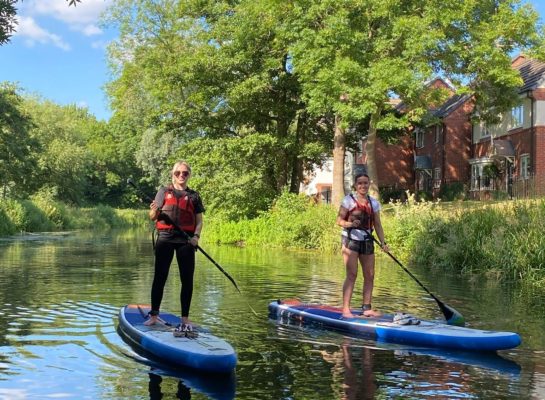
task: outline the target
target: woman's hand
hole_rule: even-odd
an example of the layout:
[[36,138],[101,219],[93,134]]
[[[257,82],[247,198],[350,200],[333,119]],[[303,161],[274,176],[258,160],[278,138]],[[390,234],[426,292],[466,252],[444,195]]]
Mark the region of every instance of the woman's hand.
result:
[[389,251],[389,246],[384,242],[383,242],[380,247],[381,247],[382,251],[386,252],[387,254]]
[[191,237],[190,241],[189,241],[192,246],[197,247],[200,237],[198,234],[196,234]]
[[159,216],[160,210],[155,200],[150,203],[150,211],[149,213],[150,219],[155,220],[153,221],[157,220],[158,216]]

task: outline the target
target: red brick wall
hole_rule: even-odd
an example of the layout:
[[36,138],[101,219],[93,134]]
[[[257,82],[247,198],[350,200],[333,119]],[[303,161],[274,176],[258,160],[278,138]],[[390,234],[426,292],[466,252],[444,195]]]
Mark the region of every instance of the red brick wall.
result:
[[531,97],[536,100],[545,100],[545,88],[538,88],[530,92],[530,97]]
[[532,159],[531,162],[533,165],[533,172],[535,173],[536,187],[540,189],[537,192],[538,195],[545,195],[545,126],[539,126],[534,128],[535,130],[535,152],[531,157],[536,159]]
[[[381,139],[377,139],[375,149],[375,156],[379,183],[379,187],[394,187],[402,189],[411,189],[414,185],[414,177],[413,168],[414,160],[412,148],[413,145],[412,136],[408,134],[400,138],[399,144],[386,145]],[[366,164],[367,162],[365,153],[364,152],[361,162]],[[362,143],[365,145],[365,141]]]
[[473,109],[473,103],[467,100],[464,104],[455,110],[444,119],[445,131],[445,154],[443,168],[443,179],[447,181],[460,181],[467,182],[470,177],[470,172],[468,160],[471,156],[471,148],[472,126],[470,119],[470,115]]

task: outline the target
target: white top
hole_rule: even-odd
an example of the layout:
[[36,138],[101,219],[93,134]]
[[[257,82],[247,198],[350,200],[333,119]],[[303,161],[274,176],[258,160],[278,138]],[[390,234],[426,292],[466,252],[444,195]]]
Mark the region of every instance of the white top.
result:
[[[347,237],[348,235],[348,231],[350,231],[350,239],[359,240],[366,240],[368,235],[362,230],[354,228],[343,228],[342,236]],[[345,208],[350,212],[356,208],[357,206],[355,199],[352,195],[348,195],[343,198],[341,203],[341,207]],[[372,196],[368,196],[372,207],[373,213],[377,213],[381,210],[381,206],[379,202],[374,198]],[[369,232],[372,233],[372,230]]]

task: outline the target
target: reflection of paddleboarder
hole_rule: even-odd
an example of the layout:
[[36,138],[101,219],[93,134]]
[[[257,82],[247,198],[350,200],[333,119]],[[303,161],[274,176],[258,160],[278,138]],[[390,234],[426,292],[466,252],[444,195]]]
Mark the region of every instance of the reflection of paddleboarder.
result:
[[[149,372],[149,384],[148,388],[149,390],[150,400],[158,400],[163,398],[163,394],[161,390],[162,376]],[[182,380],[178,380],[176,396],[177,399],[187,400],[191,400],[191,393],[190,389],[183,384]]]
[[[372,350],[366,347],[351,349],[347,344],[343,344],[342,349],[345,371],[345,399],[354,400],[374,399],[377,388],[373,368],[373,355]],[[351,351],[358,356],[361,363],[361,368],[354,368]],[[358,372],[361,371],[361,376],[358,377]]]
[[322,352],[323,359],[336,365],[333,371],[339,371],[342,376],[343,386],[342,384],[343,391],[340,398],[343,400],[361,400],[374,399],[377,389],[373,367],[373,354],[372,350],[366,347],[358,347],[354,348],[350,346],[350,341],[347,340],[340,346],[340,350],[333,353]]

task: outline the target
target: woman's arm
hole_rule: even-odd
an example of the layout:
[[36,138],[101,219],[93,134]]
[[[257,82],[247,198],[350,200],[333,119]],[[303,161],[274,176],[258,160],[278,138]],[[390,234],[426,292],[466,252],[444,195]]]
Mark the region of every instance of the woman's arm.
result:
[[359,226],[359,219],[351,222],[347,220],[348,210],[342,206],[340,206],[336,221],[336,224],[344,228],[352,228],[356,227],[357,222]]

